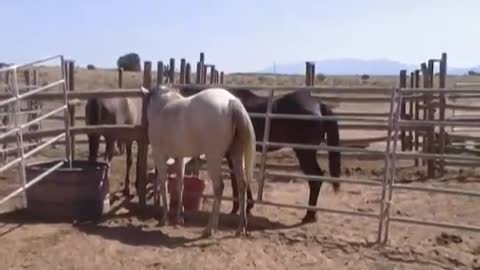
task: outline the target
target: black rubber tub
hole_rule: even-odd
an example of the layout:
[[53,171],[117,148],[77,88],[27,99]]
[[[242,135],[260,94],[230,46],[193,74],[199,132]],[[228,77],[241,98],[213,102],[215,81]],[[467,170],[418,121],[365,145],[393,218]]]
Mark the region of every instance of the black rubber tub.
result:
[[[51,173],[42,180],[31,187],[27,190],[27,212],[36,218],[46,221],[55,222],[78,221],[97,221],[110,209],[109,192],[108,169],[107,163],[97,162],[93,163],[86,161],[77,160],[72,162],[72,168],[69,168],[66,162],[58,169]],[[32,164],[26,168],[26,174],[27,182],[31,181],[37,176],[43,173],[59,162],[59,160]]]

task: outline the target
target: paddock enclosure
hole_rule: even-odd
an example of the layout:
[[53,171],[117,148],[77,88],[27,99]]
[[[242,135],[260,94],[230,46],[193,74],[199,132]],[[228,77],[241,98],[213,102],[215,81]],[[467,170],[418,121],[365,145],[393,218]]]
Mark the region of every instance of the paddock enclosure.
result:
[[[144,61],[143,73],[118,70],[86,70],[75,66],[74,61],[55,56],[30,63],[0,69],[0,115],[6,124],[1,127],[0,208],[0,264],[10,269],[30,268],[41,269],[56,265],[94,269],[107,266],[122,269],[139,268],[278,269],[434,269],[480,269],[480,216],[479,212],[480,180],[476,167],[480,160],[477,148],[480,123],[474,112],[479,112],[480,78],[473,76],[448,76],[447,71],[447,53],[436,59],[428,59],[415,70],[400,70],[398,76],[386,78],[372,75],[368,78],[331,76],[320,78],[313,62],[305,62],[305,76],[270,74],[227,74],[206,61],[202,52],[195,66],[182,58],[177,69],[173,58],[169,59],[168,66],[159,60],[154,71],[152,61]],[[91,97],[141,97],[140,85],[149,87],[156,84],[202,88],[217,86],[230,89],[246,88],[269,97],[296,90],[307,91],[331,107],[336,116],[315,119],[336,119],[339,123],[341,146],[282,144],[268,140],[269,121],[274,118],[309,119],[313,117],[271,113],[271,105],[265,114],[250,113],[251,117],[265,117],[266,135],[256,141],[264,149],[258,153],[253,187],[255,204],[250,221],[251,236],[244,238],[231,238],[231,230],[221,231],[218,239],[196,239],[207,220],[211,205],[211,188],[208,180],[202,211],[187,213],[185,225],[179,228],[156,226],[157,211],[151,206],[150,170],[152,166],[145,132],[146,120],[144,115],[140,126],[84,126],[84,101]],[[43,223],[25,214],[25,190],[42,182],[42,176],[27,183],[24,169],[33,162],[56,159],[50,172],[72,161],[87,159],[86,135],[90,133],[110,134],[136,140],[136,177],[140,183],[137,198],[124,198],[120,192],[125,169],[123,155],[116,155],[109,172],[111,209],[100,223],[93,224]],[[327,150],[339,151],[342,155],[342,177],[303,175],[290,148],[267,153],[266,146],[282,146],[303,149],[318,149],[317,157],[323,169],[328,168]],[[299,224],[307,204],[308,187],[305,180],[342,183],[340,194],[334,194],[329,184],[324,184],[317,204],[318,223]],[[226,161],[224,168],[225,191],[220,228],[234,228],[237,216],[227,214],[232,200]],[[206,178],[204,164],[198,163],[186,171]]]

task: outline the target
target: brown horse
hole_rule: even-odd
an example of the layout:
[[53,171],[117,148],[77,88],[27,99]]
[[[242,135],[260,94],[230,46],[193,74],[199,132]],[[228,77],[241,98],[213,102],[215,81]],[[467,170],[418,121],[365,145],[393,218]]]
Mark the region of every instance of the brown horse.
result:
[[[86,125],[117,124],[140,124],[142,103],[141,98],[93,98],[88,100],[85,109],[85,117]],[[115,140],[120,148],[124,143],[126,152],[126,174],[123,192],[125,196],[129,196],[130,192],[129,188],[130,180],[130,172],[133,161],[132,158],[132,145],[133,141],[118,141],[115,136],[103,135],[106,144],[104,158],[110,165],[114,152]],[[89,151],[89,161],[93,162],[97,160],[100,135],[93,134],[88,135]]]

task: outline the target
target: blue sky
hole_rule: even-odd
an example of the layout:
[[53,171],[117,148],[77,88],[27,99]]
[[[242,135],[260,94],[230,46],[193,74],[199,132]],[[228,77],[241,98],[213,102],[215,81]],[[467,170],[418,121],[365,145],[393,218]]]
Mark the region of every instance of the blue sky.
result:
[[139,53],[143,60],[167,60],[171,57],[179,58],[183,57],[192,62],[197,61],[200,50],[205,52],[207,62],[216,64],[219,68],[228,71],[257,71],[273,64],[346,57],[353,57],[366,59],[385,58],[415,64],[428,58],[439,57],[442,51],[449,53],[449,66],[472,66],[480,64],[480,0],[257,0],[155,0],[80,0],[2,0],[1,4],[3,27],[0,48],[0,61],[19,63],[55,54],[63,54],[83,66],[90,63],[103,67],[114,67],[119,55],[132,51]]

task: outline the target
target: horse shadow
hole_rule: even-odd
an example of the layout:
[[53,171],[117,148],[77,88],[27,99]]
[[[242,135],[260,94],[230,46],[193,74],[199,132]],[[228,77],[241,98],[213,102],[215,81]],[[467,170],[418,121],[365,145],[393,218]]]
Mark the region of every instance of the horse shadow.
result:
[[[235,231],[238,225],[239,216],[235,214],[220,213],[218,234],[213,239],[202,237],[201,232],[208,222],[210,211],[186,211],[184,217],[184,224],[176,228],[171,225],[160,226],[158,222],[161,213],[158,208],[151,205],[143,206],[127,197],[118,200],[114,206],[98,220],[88,220],[70,223],[77,230],[88,235],[92,235],[134,246],[161,246],[169,248],[184,248],[203,247],[227,239],[235,237]],[[0,215],[0,238],[25,225],[36,224],[56,224],[65,222],[41,220],[33,216],[23,209]],[[250,215],[248,219],[248,232],[270,230],[279,230],[292,228],[303,225],[301,223],[290,225],[270,220],[265,217]],[[121,209],[121,213],[116,213]]]

